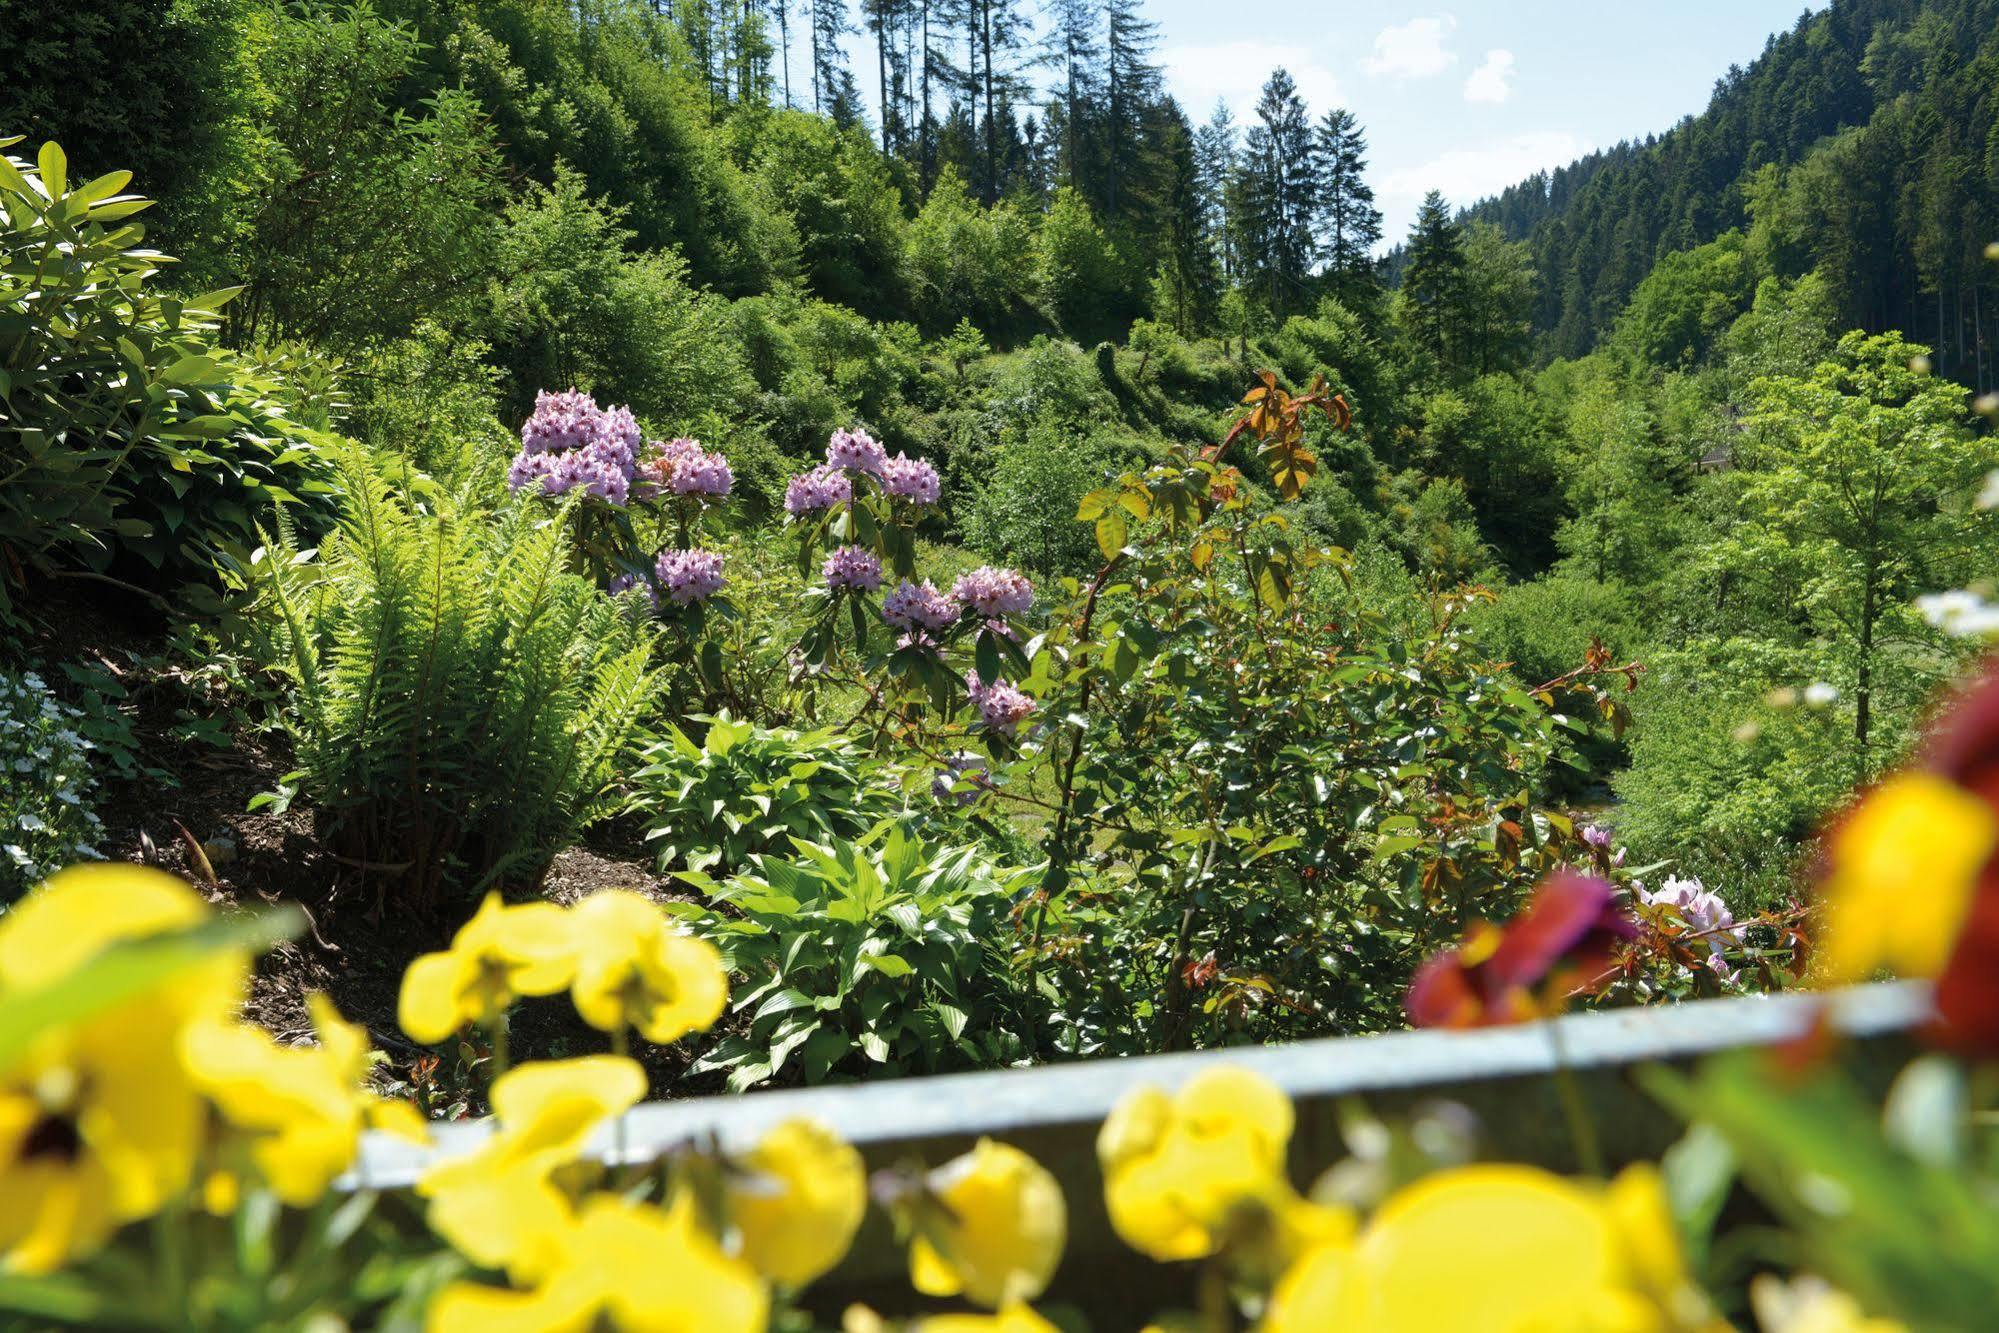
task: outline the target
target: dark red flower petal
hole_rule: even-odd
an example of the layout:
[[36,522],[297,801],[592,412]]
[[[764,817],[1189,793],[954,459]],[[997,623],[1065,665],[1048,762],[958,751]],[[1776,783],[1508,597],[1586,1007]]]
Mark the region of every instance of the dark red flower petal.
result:
[[1604,880],[1565,870],[1553,874],[1539,886],[1525,910],[1505,927],[1505,937],[1487,964],[1499,986],[1535,988],[1559,965],[1587,946],[1594,958],[1579,961],[1597,963],[1591,974],[1607,965],[1608,950],[1618,940],[1636,938],[1636,924],[1616,908],[1614,888]]

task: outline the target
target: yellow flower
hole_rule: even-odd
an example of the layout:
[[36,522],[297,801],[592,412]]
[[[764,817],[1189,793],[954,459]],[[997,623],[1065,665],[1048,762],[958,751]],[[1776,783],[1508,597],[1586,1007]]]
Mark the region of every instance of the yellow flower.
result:
[[500,1130],[473,1152],[431,1168],[418,1182],[416,1192],[430,1201],[427,1217],[433,1229],[463,1254],[483,1267],[507,1270],[516,1283],[534,1283],[561,1261],[563,1240],[574,1218],[568,1199],[551,1178],[555,1170],[572,1162],[598,1126],[634,1106],[647,1089],[644,1071],[633,1061],[617,1056],[594,1056],[565,1061],[524,1064],[496,1079],[491,1095]]
[[595,1195],[554,1241],[550,1269],[529,1291],[515,1292],[463,1282],[449,1285],[432,1301],[425,1324],[430,1333],[541,1333],[545,1330],[583,1330],[601,1327],[650,1333],[764,1333],[769,1312],[769,1293],[748,1265],[725,1255],[696,1221],[692,1197],[684,1194],[667,1210],[609,1195]]
[[497,893],[489,893],[472,919],[456,933],[449,950],[418,956],[404,973],[399,1002],[399,1023],[412,1039],[425,1044],[438,1043],[468,1024],[492,1024],[521,996],[550,995],[568,986],[574,972],[569,919],[561,908],[547,902],[505,906]]
[[860,1153],[822,1127],[806,1120],[792,1120],[775,1127],[740,1163],[728,1181],[727,1214],[740,1235],[744,1257],[766,1277],[794,1288],[805,1286],[837,1265],[847,1252],[864,1215],[867,1199],[865,1172]]
[[[1056,1327],[1026,1305],[1014,1303],[990,1315],[957,1313],[932,1316],[896,1326],[906,1333],[1059,1333]],[[848,1308],[843,1315],[842,1333],[888,1333],[891,1325],[866,1306],[855,1305]]]
[[1325,1244],[1304,1257],[1277,1286],[1261,1333],[1312,1333],[1331,1328],[1364,1328],[1377,1333],[1449,1333],[1468,1328],[1633,1333],[1716,1327],[1686,1276],[1655,1177],[1642,1172],[1604,1187],[1521,1166],[1481,1165],[1440,1172],[1391,1196],[1353,1242]]
[[1058,1183],[1044,1168],[1019,1149],[982,1138],[972,1151],[929,1173],[925,1181],[930,1199],[920,1206],[918,1229],[910,1248],[911,1281],[920,1293],[938,1296],[964,1295],[971,1302],[993,1308],[1033,1299],[1046,1287],[1060,1259],[1066,1238],[1066,1206]]
[[368,1087],[372,1050],[364,1030],[343,1020],[332,1003],[322,992],[309,993],[306,1002],[325,1058],[345,1085],[358,1093],[363,1125],[423,1146],[430,1140],[428,1121],[411,1101],[379,1096]]
[[1762,1333],[1908,1333],[1906,1326],[1897,1320],[1868,1317],[1852,1297],[1813,1277],[1799,1277],[1787,1283],[1769,1273],[1757,1277],[1750,1283],[1750,1302]]
[[[1285,1156],[1294,1121],[1289,1099],[1266,1079],[1244,1071],[1225,1068],[1203,1072],[1172,1098],[1154,1087],[1142,1087],[1123,1098],[1102,1126],[1097,1143],[1107,1209],[1117,1233],[1134,1248],[1162,1262],[1205,1257],[1220,1249],[1247,1212],[1290,1213],[1296,1200],[1285,1174]],[[1297,1221],[1312,1226],[1324,1220],[1299,1214]]]
[[916,1323],[913,1333],[1059,1333],[1056,1327],[1026,1305],[1011,1305],[991,1315],[949,1314],[928,1317]]
[[[178,1032],[187,1024],[225,1016],[240,1000],[248,959],[231,953],[186,968],[144,993],[87,1020],[43,1033],[17,1065],[0,1074],[0,1267],[45,1273],[94,1248],[119,1224],[148,1215],[187,1186],[200,1136],[202,1105],[177,1060]],[[190,887],[164,872],[123,864],[97,864],[59,872],[0,919],[0,1001],[53,984],[115,942],[189,928],[207,919],[208,907]]]
[[1883,782],[1834,830],[1829,847],[1830,872],[1821,887],[1826,923],[1818,961],[1819,974],[1828,984],[1864,980],[1879,968],[1888,967],[1906,976],[1932,978],[1944,970],[1968,912],[1980,870],[1999,843],[1999,819],[1984,801],[1939,776],[1909,771]]
[[671,929],[659,908],[641,895],[625,890],[604,890],[587,897],[573,909],[577,968],[570,993],[582,1019],[600,1030],[616,1033],[635,1027],[651,1042],[664,1044],[709,1027],[719,1018],[728,1000],[728,976],[713,945]]

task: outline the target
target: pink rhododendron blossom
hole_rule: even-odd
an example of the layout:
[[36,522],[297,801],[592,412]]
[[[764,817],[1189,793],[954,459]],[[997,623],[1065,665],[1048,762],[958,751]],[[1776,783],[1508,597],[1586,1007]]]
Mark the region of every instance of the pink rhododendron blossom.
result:
[[975,671],[967,673],[966,683],[970,701],[980,714],[982,723],[987,729],[1004,734],[1012,734],[1020,723],[1035,711],[1036,703],[1011,683],[1002,679],[985,686]]
[[683,606],[706,599],[720,590],[726,581],[723,571],[723,558],[719,553],[699,550],[667,550],[658,555],[655,571],[659,586],[675,604]]
[[1033,600],[1033,586],[1026,577],[1010,569],[982,566],[959,578],[954,585],[953,595],[981,617],[991,618],[1022,615],[1029,609]]
[[884,600],[882,610],[883,618],[893,625],[908,630],[942,631],[956,621],[960,613],[960,607],[953,597],[939,592],[928,579],[919,585],[904,579]]
[[1669,908],[1692,933],[1700,937],[1709,950],[1708,966],[1722,977],[1732,977],[1733,972],[1722,959],[1728,941],[1741,942],[1746,928],[1735,923],[1731,911],[1719,895],[1706,889],[1699,879],[1668,876],[1661,889],[1648,891],[1642,885],[1633,885],[1638,899],[1649,906]]
[[828,465],[822,464],[805,473],[793,476],[786,487],[785,508],[788,514],[794,516],[823,511],[848,502],[852,496],[851,481],[845,474]]
[[628,408],[601,409],[588,395],[579,392],[553,393],[538,393],[535,410],[522,428],[522,447],[509,469],[508,484],[514,490],[527,490],[553,497],[580,488],[590,495],[620,506],[626,503],[634,476],[640,432]]
[[905,454],[900,453],[885,461],[881,474],[882,489],[889,496],[923,505],[936,504],[941,494],[941,483],[935,468],[925,460],[908,458]]
[[829,441],[826,452],[826,462],[829,467],[878,477],[882,476],[887,460],[884,448],[863,430],[835,430]]
[[825,559],[822,570],[827,585],[832,589],[872,592],[881,587],[882,571],[879,561],[873,553],[861,547],[849,545],[835,549]]
[[707,451],[698,441],[685,437],[666,442],[652,441],[649,447],[653,452],[638,465],[637,472],[641,482],[635,490],[642,498],[652,498],[659,494],[721,498],[731,494],[734,473],[722,454]]

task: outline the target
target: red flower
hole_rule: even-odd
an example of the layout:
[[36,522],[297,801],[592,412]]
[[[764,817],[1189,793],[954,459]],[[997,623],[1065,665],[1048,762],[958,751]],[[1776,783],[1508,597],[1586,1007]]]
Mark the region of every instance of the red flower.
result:
[[1611,968],[1617,946],[1636,937],[1636,924],[1616,905],[1613,887],[1602,880],[1564,870],[1543,881],[1525,910],[1503,928],[1484,923],[1473,928],[1459,947],[1430,957],[1418,970],[1406,996],[1405,1009],[1413,1025],[1428,1027],[1473,1027],[1526,1021],[1558,1012],[1571,994],[1599,988]]

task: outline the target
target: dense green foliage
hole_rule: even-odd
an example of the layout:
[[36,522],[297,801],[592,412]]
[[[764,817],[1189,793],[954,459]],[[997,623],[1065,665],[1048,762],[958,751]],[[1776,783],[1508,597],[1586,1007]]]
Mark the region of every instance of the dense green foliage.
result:
[[[1838,0],[1724,83],[1707,114],[1461,213],[1435,194],[1385,263],[1361,124],[1272,72],[1248,121],[1195,124],[1161,87],[1152,29],[1128,0],[1065,2],[1044,15],[1046,98],[1028,83],[1027,17],[1009,0],[868,6],[881,112],[865,119],[838,11],[522,0],[134,4],[74,42],[80,78],[56,92],[41,32],[0,94],[0,123],[76,140],[9,167],[1,397],[23,456],[0,504],[1,581],[45,617],[54,575],[243,592],[192,632],[229,645],[297,753],[278,800],[306,804],[339,859],[429,918],[477,885],[531,886],[587,825],[618,816],[715,901],[689,910],[750,975],[734,1043],[707,1056],[737,1083],[1365,1030],[1396,1023],[1409,969],[1473,918],[1508,916],[1538,874],[1583,857],[1579,824],[1606,823],[1640,863],[1701,875],[1746,915],[1772,906],[1844,794],[1905,752],[1922,704],[1972,650],[1916,613],[1915,597],[1989,576],[1999,539],[1975,495],[1997,456],[1959,386],[1988,384],[1991,37],[1972,0]],[[539,496],[522,425],[545,391],[614,432],[623,463]],[[204,72],[119,106],[113,40],[139,14],[200,49]],[[903,940],[898,895],[948,861],[921,977],[854,967]],[[953,579],[1001,563],[1032,577],[1026,602],[994,617],[961,614]],[[789,493],[832,439],[886,453],[817,501]],[[163,201],[148,238],[111,155],[142,140]],[[679,436],[727,477],[662,491]],[[934,624],[888,614],[905,578],[948,605]],[[175,154],[155,128],[166,106],[200,123]],[[810,84],[782,87],[791,41],[812,46]]]
[[268,549],[254,574],[261,604],[250,624],[259,654],[287,676],[296,694],[284,717],[298,751],[297,789],[312,799],[331,847],[401,886],[413,907],[428,908],[446,894],[463,895],[501,876],[536,878],[550,856],[619,802],[611,784],[625,772],[661,683],[647,634],[585,580],[565,571],[564,525],[521,503],[495,518],[420,484],[401,493],[367,459],[352,455],[343,463],[348,509],[339,529],[314,552],[285,540]]

